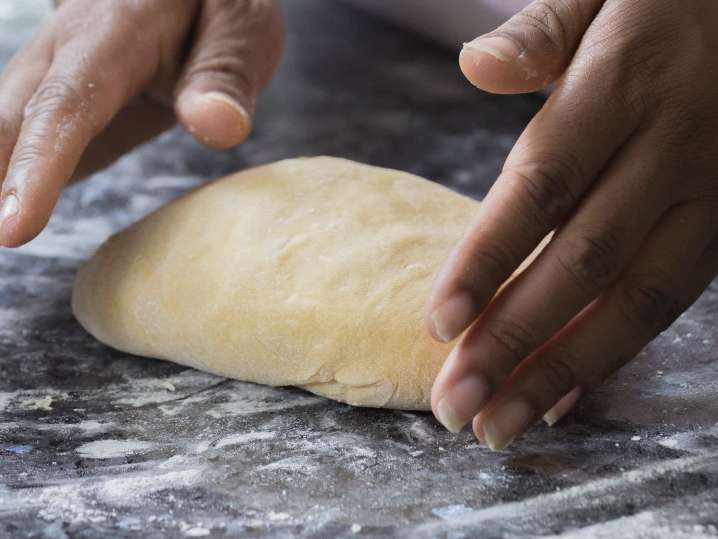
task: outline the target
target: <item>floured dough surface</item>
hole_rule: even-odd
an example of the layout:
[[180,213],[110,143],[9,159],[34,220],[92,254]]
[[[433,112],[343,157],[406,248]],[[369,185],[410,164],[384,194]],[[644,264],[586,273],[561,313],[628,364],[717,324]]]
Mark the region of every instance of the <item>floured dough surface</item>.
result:
[[272,385],[295,385],[324,396],[357,405],[406,409],[428,409],[432,382],[451,347],[432,341],[423,326],[422,313],[434,275],[477,211],[478,203],[431,182],[403,172],[367,166],[342,159],[321,157],[288,160],[230,175],[174,201],[107,241],[78,274],[73,295],[73,309],[79,322],[99,340],[115,348],[138,355],[164,359],[233,378]]

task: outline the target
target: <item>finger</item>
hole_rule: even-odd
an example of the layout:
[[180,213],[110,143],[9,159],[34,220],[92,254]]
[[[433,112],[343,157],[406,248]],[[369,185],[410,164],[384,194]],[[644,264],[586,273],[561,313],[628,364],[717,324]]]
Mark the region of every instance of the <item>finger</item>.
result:
[[[651,178],[658,185],[669,180],[658,159],[653,162],[645,157],[656,142],[647,138],[633,141],[622,150],[606,171],[601,181],[586,198],[575,215],[552,240],[535,262],[505,289],[467,332],[437,376],[432,393],[432,402],[445,401],[444,408],[457,403],[456,388],[466,379],[482,379],[487,392],[475,398],[479,406],[461,418],[468,422],[521,361],[550,338],[614,281],[636,253],[666,207],[661,188],[645,189],[646,179]],[[636,211],[637,200],[641,205],[641,211]]]
[[4,179],[12,152],[19,133],[23,117],[23,110],[35,91],[50,65],[52,57],[52,49],[46,37],[41,33],[38,37],[15,54],[4,68],[0,80],[0,183]]
[[553,407],[544,414],[543,418],[548,426],[553,426],[570,412],[584,394],[584,389],[581,387],[576,387],[559,400]]
[[226,148],[239,144],[249,135],[257,96],[268,82],[279,62],[282,43],[282,25],[278,5],[274,2],[208,0],[204,2],[198,26],[197,37],[178,88],[176,107],[178,117],[183,124],[198,140],[213,148]]
[[511,94],[538,91],[559,77],[570,63],[583,36],[603,4],[605,0],[536,0],[496,30],[464,45],[459,61],[461,69],[471,83],[485,91],[502,94]]
[[590,388],[596,386],[631,359],[651,340],[670,325],[700,294],[714,276],[718,258],[714,253],[706,255],[706,249],[711,244],[716,224],[715,209],[703,202],[676,207],[665,215],[649,237],[634,260],[614,285],[553,339],[520,366],[474,422],[474,430],[494,449],[503,448],[574,388]]
[[583,79],[579,85],[559,87],[520,137],[510,154],[501,174],[481,206],[465,237],[461,240],[437,276],[426,309],[426,326],[435,339],[447,342],[457,337],[472,323],[493,297],[500,286],[517,268],[547,234],[567,218],[593,182],[640,122],[641,111],[627,101],[623,102],[607,89],[597,92],[591,80]]
[[148,79],[152,73],[149,64],[144,73],[137,69],[131,69],[129,62],[110,49],[107,41],[101,39],[99,43],[88,43],[84,41],[66,46],[56,53],[52,64],[24,109],[24,118],[12,155],[0,197],[6,210],[0,223],[0,244],[11,248],[31,240],[44,227],[63,187],[72,175],[75,167],[88,143],[107,125],[129,96],[137,91],[142,78]]

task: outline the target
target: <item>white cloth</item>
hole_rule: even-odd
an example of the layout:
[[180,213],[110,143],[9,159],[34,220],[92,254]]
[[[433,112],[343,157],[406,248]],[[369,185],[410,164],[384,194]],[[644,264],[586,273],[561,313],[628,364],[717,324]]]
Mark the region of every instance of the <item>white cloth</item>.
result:
[[386,17],[398,24],[418,31],[454,48],[472,39],[497,27],[512,15],[530,3],[530,0],[348,0],[352,3],[375,13]]

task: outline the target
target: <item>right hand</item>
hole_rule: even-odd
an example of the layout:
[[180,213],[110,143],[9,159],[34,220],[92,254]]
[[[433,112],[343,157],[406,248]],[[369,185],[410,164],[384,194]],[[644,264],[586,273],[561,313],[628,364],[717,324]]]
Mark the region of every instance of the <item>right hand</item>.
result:
[[0,77],[0,245],[10,247],[20,246],[35,237],[45,226],[65,184],[110,164],[126,152],[174,125],[175,117],[202,143],[214,148],[227,148],[241,143],[250,133],[255,101],[279,64],[283,40],[282,21],[277,0],[65,0],[59,9],[49,16],[33,39],[13,56]]

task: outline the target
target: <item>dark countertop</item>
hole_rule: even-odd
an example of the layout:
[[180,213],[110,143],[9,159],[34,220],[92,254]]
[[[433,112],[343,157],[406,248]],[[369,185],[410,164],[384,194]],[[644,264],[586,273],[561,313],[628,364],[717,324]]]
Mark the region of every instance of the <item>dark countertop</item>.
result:
[[[289,156],[327,154],[413,171],[477,197],[485,193],[521,128],[542,103],[537,97],[500,98],[481,94],[461,79],[454,55],[332,1],[287,2],[289,36],[284,66],[261,103],[256,133],[239,150],[217,154],[204,149],[176,130],[127,157],[91,181],[67,190],[46,233],[21,251],[0,251],[0,537],[210,536],[329,537],[374,536],[512,538],[554,536],[589,539],[606,537],[661,538],[718,537],[718,371],[715,327],[718,316],[718,287],[714,284],[700,301],[641,354],[640,358],[585,401],[579,412],[553,429],[538,426],[509,450],[494,454],[476,444],[469,432],[456,437],[442,430],[429,414],[354,409],[292,389],[275,389],[223,379],[167,363],[130,357],[95,343],[75,322],[68,306],[74,271],[106,236],[206,178]],[[28,32],[29,19],[2,12],[0,16],[0,58],[3,62]]]

